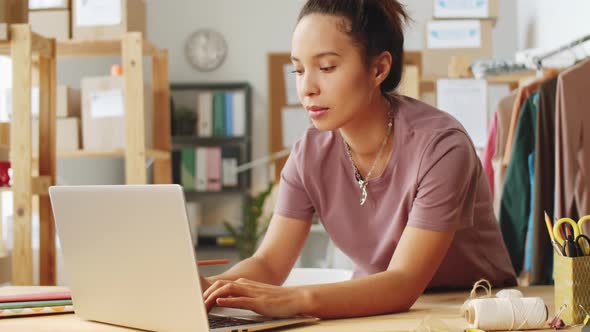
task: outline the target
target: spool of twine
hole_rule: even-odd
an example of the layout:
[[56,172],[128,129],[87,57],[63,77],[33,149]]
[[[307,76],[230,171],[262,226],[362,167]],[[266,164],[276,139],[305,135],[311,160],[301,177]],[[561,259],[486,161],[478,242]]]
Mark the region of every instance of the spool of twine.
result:
[[516,330],[539,329],[544,327],[547,319],[548,311],[542,299],[538,297],[498,297],[494,298],[489,298],[473,299],[468,302],[464,313],[465,317],[472,328],[476,328],[484,330]]

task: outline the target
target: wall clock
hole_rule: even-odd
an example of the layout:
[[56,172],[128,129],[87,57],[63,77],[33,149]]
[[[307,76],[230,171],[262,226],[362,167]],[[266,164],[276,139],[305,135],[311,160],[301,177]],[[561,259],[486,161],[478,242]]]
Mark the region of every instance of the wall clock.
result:
[[186,55],[189,62],[194,68],[200,71],[211,71],[216,69],[222,64],[226,57],[228,49],[226,42],[221,33],[213,30],[205,29],[195,31],[186,41],[185,49]]

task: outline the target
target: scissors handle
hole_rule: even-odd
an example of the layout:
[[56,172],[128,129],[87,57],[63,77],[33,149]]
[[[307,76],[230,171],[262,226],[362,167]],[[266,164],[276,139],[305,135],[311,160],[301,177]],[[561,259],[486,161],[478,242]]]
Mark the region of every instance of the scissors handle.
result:
[[577,222],[570,218],[562,218],[557,221],[553,227],[553,232],[555,240],[556,241],[563,247],[566,241],[565,240],[561,232],[561,226],[565,223],[570,224],[573,230],[573,237],[572,241],[580,235],[580,230]]
[[566,257],[578,257],[578,252],[579,254],[580,249],[577,243],[572,235],[569,235],[565,241],[563,247],[565,254]]
[[[576,237],[575,241],[576,245],[577,246],[579,251],[579,255],[577,256],[585,256],[590,255],[590,238],[584,234],[580,234],[580,235]],[[581,243],[580,240],[584,240]]]

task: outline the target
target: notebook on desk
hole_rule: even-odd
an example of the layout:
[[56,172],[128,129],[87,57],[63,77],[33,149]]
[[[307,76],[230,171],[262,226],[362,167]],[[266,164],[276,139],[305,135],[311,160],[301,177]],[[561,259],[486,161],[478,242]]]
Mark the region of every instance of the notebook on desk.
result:
[[147,330],[166,331],[253,331],[312,321],[314,318],[268,319],[249,311],[214,308],[215,315],[208,315],[203,302],[196,259],[186,213],[183,190],[179,185],[122,185],[118,186],[53,186],[49,191],[64,261],[65,274],[71,293],[76,314],[85,319]]

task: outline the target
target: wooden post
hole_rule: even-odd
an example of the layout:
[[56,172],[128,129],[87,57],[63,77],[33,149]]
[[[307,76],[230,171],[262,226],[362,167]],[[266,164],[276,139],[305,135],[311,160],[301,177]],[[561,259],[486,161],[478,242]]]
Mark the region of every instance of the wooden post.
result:
[[[39,178],[45,177],[49,179],[49,185],[55,185],[56,172],[56,75],[55,40],[51,39],[52,48],[50,57],[41,56],[39,63],[39,86],[40,90],[39,131]],[[56,274],[56,260],[55,229],[53,214],[48,193],[45,189],[39,196],[40,243],[39,258],[40,270],[40,285],[55,285],[57,281]]]
[[13,63],[12,87],[13,118],[11,134],[11,147],[13,178],[14,212],[14,224],[13,229],[14,235],[12,259],[12,284],[17,285],[31,285],[33,268],[31,239],[32,217],[32,181],[31,176],[32,172],[31,111],[31,97],[32,35],[30,25],[10,25],[11,39],[11,56]]
[[147,181],[147,174],[145,163],[146,158],[145,135],[145,115],[143,61],[143,42],[141,33],[136,32],[126,33],[122,40],[122,57],[124,77],[124,91],[126,119],[126,145],[125,158],[126,180],[126,184],[145,184]]
[[[171,149],[170,100],[170,91],[168,71],[168,54],[167,50],[162,50],[153,56],[152,61],[152,77],[154,96],[154,115],[153,119],[154,129],[154,148],[161,151],[167,151],[169,155]],[[154,183],[172,183],[172,170],[171,157],[164,159],[156,159],[154,162]]]

